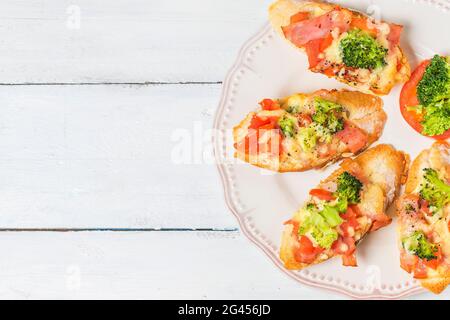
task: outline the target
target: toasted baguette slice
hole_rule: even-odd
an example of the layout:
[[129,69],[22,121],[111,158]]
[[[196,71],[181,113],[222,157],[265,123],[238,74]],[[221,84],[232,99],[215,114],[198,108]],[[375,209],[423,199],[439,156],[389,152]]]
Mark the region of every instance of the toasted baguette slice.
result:
[[[389,145],[382,144],[369,149],[354,159],[346,159],[338,169],[318,185],[316,189],[310,190],[310,195],[304,206],[295,213],[292,219],[285,223],[280,252],[280,256],[286,268],[296,270],[320,263],[335,256],[341,256],[345,266],[356,266],[356,246],[369,231],[374,231],[390,223],[392,219],[385,214],[388,207],[393,201],[406,177],[406,172],[409,162],[409,156]],[[356,178],[363,184],[359,194],[359,201],[348,202],[347,209],[343,208],[339,209],[342,221],[336,225],[327,225],[337,232],[327,241],[318,230],[324,232],[320,222],[321,218],[310,212],[317,212],[328,220],[325,207],[337,208],[345,196],[341,186],[346,180],[341,177],[348,174]],[[310,228],[311,217],[314,217],[314,229]],[[322,247],[324,238],[328,244]]]
[[[311,94],[296,94],[289,97],[277,100],[264,99],[261,104],[264,110],[249,113],[233,130],[236,151],[235,156],[256,166],[279,172],[302,171],[321,167],[345,157],[349,157],[362,151],[379,138],[383,130],[386,119],[386,115],[382,108],[383,104],[382,100],[375,96],[358,92],[343,90],[320,90]],[[338,121],[338,128],[330,128],[337,122],[318,123],[316,117],[318,110],[317,104],[324,101],[333,103],[340,108],[331,112]],[[292,124],[291,130],[286,130],[286,121]]]
[[[270,6],[269,13],[269,18],[274,29],[285,39],[295,47],[306,51],[311,71],[327,75],[356,88],[364,92],[371,92],[382,95],[388,94],[393,86],[399,83],[407,81],[410,76],[410,67],[406,57],[399,45],[402,26],[382,21],[371,20],[363,14],[331,4],[315,2],[288,0],[279,0]],[[354,62],[353,56],[345,60],[341,46],[341,40],[357,29],[362,30],[363,34],[371,36],[386,53],[381,56],[381,62],[376,64],[376,68],[366,63],[370,60],[365,59],[363,64]],[[361,52],[358,61],[362,61],[365,52]],[[350,53],[355,51],[349,48]],[[346,60],[349,65],[345,65]]]
[[[422,151],[412,164],[406,186],[405,193],[397,202],[399,245],[402,268],[413,275],[421,281],[422,286],[435,293],[441,293],[450,283],[450,195],[447,193],[447,199],[442,208],[435,206],[436,202],[429,197],[429,192],[422,190],[427,189],[429,169],[434,170],[440,180],[447,185],[446,189],[450,191],[450,146],[448,142],[435,142],[430,149]],[[417,248],[411,240],[419,238],[432,245],[431,255],[424,255],[425,251]]]

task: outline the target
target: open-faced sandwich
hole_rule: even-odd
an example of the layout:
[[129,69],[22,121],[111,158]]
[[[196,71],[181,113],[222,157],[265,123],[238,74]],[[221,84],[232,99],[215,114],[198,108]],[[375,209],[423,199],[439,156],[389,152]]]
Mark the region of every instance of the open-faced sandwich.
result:
[[405,193],[397,202],[399,243],[400,251],[401,267],[408,272],[413,274],[415,278],[420,279],[422,286],[436,293],[443,291],[450,282],[450,166],[450,145],[446,142],[436,142],[431,148],[422,152],[414,161],[409,172]]
[[450,137],[450,57],[436,55],[431,59],[425,60],[419,65],[413,73],[410,79],[403,87],[400,98],[400,106],[403,117],[407,121],[409,125],[422,135],[429,136],[439,140],[443,140]]
[[233,131],[236,153],[236,157],[259,167],[281,172],[294,171],[303,171],[315,168],[319,168],[339,159],[352,156],[363,150],[379,138],[383,130],[386,119],[386,115],[382,108],[383,103],[381,99],[375,96],[358,92],[343,90],[320,90],[311,94],[296,94],[289,97],[277,100],[265,99],[261,102],[261,110],[249,113]]
[[334,173],[309,192],[309,198],[305,203],[294,215],[292,219],[286,222],[281,245],[280,256],[287,269],[301,269],[313,264],[319,263],[336,256],[342,256],[344,266],[356,266],[356,245],[370,231],[374,231],[390,223],[392,219],[385,214],[388,206],[392,203],[405,179],[407,167],[409,163],[408,156],[388,145],[379,145],[366,151],[354,159],[346,159]]
[[279,0],[270,7],[269,12],[271,24],[280,35],[296,47],[305,50],[309,61],[309,67],[311,71],[324,74],[355,87],[364,92],[370,91],[381,95],[388,94],[393,86],[397,83],[407,81],[410,75],[410,68],[408,62],[399,45],[402,26],[382,21],[376,21],[360,13],[336,5],[317,2],[286,0]]

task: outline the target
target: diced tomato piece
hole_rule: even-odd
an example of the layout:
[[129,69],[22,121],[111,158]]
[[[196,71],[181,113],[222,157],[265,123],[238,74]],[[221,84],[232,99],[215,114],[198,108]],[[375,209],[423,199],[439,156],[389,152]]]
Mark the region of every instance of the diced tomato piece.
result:
[[[282,136],[280,132],[277,128],[277,124],[278,117],[259,117],[255,114],[252,119],[248,129],[248,133],[246,137],[233,146],[240,152],[252,155],[254,155],[260,152],[269,152],[275,155],[277,154],[281,154],[282,150]],[[270,137],[267,142],[261,143],[259,140],[260,136],[263,135],[266,131],[270,131]]]
[[344,266],[348,266],[355,267],[357,266],[357,262],[356,255],[357,254],[353,253],[349,255],[343,255],[342,258],[342,262]]
[[292,234],[296,236],[298,235],[299,226],[299,222],[296,221],[291,219],[291,220],[286,221],[284,224],[284,225],[291,224],[293,225],[293,229]]
[[406,272],[410,273],[414,270],[416,265],[418,262],[418,258],[414,255],[409,254],[405,251],[403,249],[400,255],[400,262],[401,268],[403,268]]
[[292,24],[306,20],[308,20],[310,16],[310,13],[308,12],[300,12],[290,17],[290,23]]
[[[363,215],[361,211],[357,205],[352,205],[348,207],[352,210],[352,211],[354,214],[356,218],[361,217]],[[347,211],[348,213],[348,210]]]
[[424,264],[422,260],[419,259],[419,260],[415,266],[414,271],[414,278],[418,279],[422,279],[427,278],[428,274],[426,265]]
[[361,227],[356,219],[357,218],[352,218],[352,219],[342,222],[340,226],[339,227],[342,232],[344,237],[354,237],[355,233],[355,231],[359,229]]
[[276,110],[280,109],[280,106],[278,102],[271,99],[264,99],[258,104],[260,104],[263,110]]
[[345,255],[349,255],[353,253],[356,250],[355,241],[352,237],[344,237],[340,236],[333,244],[331,248],[337,254]]
[[332,192],[326,190],[320,189],[312,189],[309,193],[310,195],[326,201],[331,201],[335,199],[335,198]]
[[345,213],[340,215],[343,219],[348,220],[353,219],[351,218],[356,218],[356,213],[354,209],[355,206],[348,206],[347,211]]
[[366,17],[361,16],[361,17],[356,16],[352,18],[350,26],[353,28],[356,28],[364,31],[375,37],[377,36],[378,32],[378,30],[371,24],[369,22],[368,18]]
[[251,120],[251,122],[249,128],[250,129],[258,129],[262,126],[273,123],[272,122],[272,119],[268,117],[261,118],[256,115],[254,115]]
[[364,131],[359,128],[351,126],[350,124],[346,123],[343,130],[339,131],[336,135],[339,139],[347,145],[351,153],[355,153],[357,152],[366,146],[368,139],[367,135]]
[[310,115],[306,114],[300,113],[297,117],[299,121],[299,125],[303,127],[305,127],[311,124],[312,123],[312,119]]
[[294,254],[295,258],[298,262],[305,263],[311,263],[316,259],[317,255],[321,253],[323,249],[315,247],[314,246],[311,240],[306,236],[301,236],[299,240],[299,247],[295,249]]
[[328,48],[331,44],[333,40],[332,34],[328,34],[325,38],[321,38],[309,41],[305,46],[305,48],[308,58],[309,63],[309,67],[312,68],[316,67],[323,59],[319,57],[320,54]]
[[429,260],[425,259],[422,259],[423,264],[428,267],[433,269],[437,269],[437,267],[441,264],[442,260],[442,251],[440,247],[439,247],[437,252],[435,253],[436,259]]

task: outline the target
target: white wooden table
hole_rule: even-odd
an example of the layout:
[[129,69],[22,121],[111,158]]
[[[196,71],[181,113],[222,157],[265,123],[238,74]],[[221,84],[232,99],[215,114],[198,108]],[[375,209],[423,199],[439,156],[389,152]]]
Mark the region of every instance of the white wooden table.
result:
[[[0,298],[249,298],[284,299],[311,298],[335,299],[346,297],[299,285],[277,270],[267,258],[240,233],[236,222],[225,206],[221,186],[215,166],[211,164],[177,164],[171,161],[176,129],[194,133],[197,127],[210,128],[221,90],[221,82],[234,59],[241,44],[265,23],[268,0],[223,1],[213,0],[69,0],[51,0],[29,1],[3,0],[0,4],[0,226]],[[193,151],[193,158],[204,150],[207,159],[210,155],[207,138],[202,148]],[[447,300],[450,296],[448,292],[440,297]],[[418,298],[436,298],[429,294]]]

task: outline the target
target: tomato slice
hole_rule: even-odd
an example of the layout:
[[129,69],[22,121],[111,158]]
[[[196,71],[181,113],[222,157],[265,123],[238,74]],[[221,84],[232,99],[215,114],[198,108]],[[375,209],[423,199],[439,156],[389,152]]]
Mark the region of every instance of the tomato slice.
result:
[[335,199],[335,198],[332,192],[326,190],[320,189],[312,189],[309,193],[310,195],[326,201],[331,201]]
[[[402,89],[400,96],[400,110],[404,119],[413,129],[419,133],[422,133],[423,128],[420,122],[423,120],[423,116],[415,111],[406,109],[409,107],[414,106],[420,105],[417,96],[417,87],[423,76],[431,60],[425,60],[415,69],[411,76],[409,81],[405,83]],[[430,137],[439,140],[444,140],[450,137],[450,130],[448,130],[441,135],[434,136]]]
[[263,110],[276,110],[280,109],[280,105],[275,101],[271,99],[264,99],[258,104],[260,104]]

